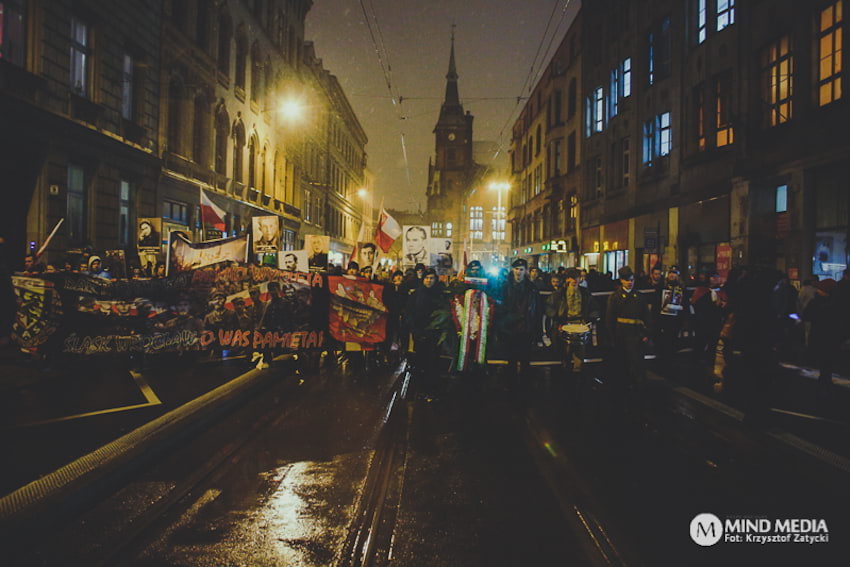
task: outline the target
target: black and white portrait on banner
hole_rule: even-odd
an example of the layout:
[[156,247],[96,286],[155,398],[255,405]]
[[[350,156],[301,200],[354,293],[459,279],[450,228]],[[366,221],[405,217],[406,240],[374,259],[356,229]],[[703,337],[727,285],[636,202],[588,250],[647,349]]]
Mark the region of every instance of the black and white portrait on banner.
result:
[[317,235],[306,235],[304,248],[308,254],[308,264],[310,270],[318,271],[327,270],[328,266],[328,256],[330,245],[330,240],[329,236]]
[[403,250],[404,254],[402,262],[404,266],[414,267],[416,264],[421,263],[427,266],[430,262],[430,227],[421,225],[405,225],[403,228]]
[[453,239],[440,237],[431,239],[430,263],[435,268],[439,275],[449,275],[453,267],[454,260],[453,249]]
[[252,232],[253,250],[254,254],[278,252],[280,245],[280,220],[278,216],[272,215],[267,216],[256,216],[252,218]]
[[306,250],[290,250],[286,251],[282,251],[278,253],[278,266],[281,270],[292,271],[305,272],[309,270],[308,253]]
[[372,267],[373,271],[377,268],[379,255],[377,245],[372,242],[359,242],[357,245],[357,257],[356,261],[361,269],[367,267]]

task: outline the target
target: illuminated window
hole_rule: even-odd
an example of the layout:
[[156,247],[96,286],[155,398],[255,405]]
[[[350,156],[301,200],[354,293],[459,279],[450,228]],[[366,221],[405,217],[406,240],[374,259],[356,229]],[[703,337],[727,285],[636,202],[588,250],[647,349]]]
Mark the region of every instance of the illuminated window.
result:
[[716,121],[716,146],[721,147],[734,143],[734,131],[731,118],[731,80],[728,75],[720,76],[716,81],[716,107],[715,111]]
[[843,27],[842,0],[840,0],[820,11],[818,26],[818,102],[821,107],[842,98],[842,85],[841,81],[842,61]]
[[22,0],[0,1],[0,59],[4,60],[22,67],[25,63],[26,29],[25,17],[26,11]]
[[707,34],[707,0],[696,0],[697,8],[697,43],[701,44],[706,40]]
[[762,52],[762,79],[763,99],[766,104],[767,117],[765,123],[771,127],[788,121],[792,116],[792,98],[793,58],[790,48],[790,41],[789,36],[785,36],[767,46]]
[[656,159],[669,154],[672,148],[672,138],[671,117],[669,112],[665,112],[645,122],[643,128],[643,143],[642,160],[644,165],[651,166]]
[[594,132],[602,132],[604,127],[604,91],[602,86],[596,88],[594,92],[594,106],[593,129]]
[[431,233],[432,237],[443,237],[443,222],[432,222]]
[[717,0],[717,10],[716,17],[717,31],[720,31],[729,26],[735,23],[735,0]]
[[71,18],[70,76],[71,88],[77,94],[81,96],[88,96],[89,83],[88,78],[88,69],[90,52],[89,43],[89,28],[87,24],[76,18]]
[[493,217],[491,221],[491,232],[493,240],[504,240],[505,236],[505,226],[506,222],[505,218],[506,214],[504,205],[503,207],[493,207],[492,211],[493,213]]
[[448,237],[452,237],[453,233],[453,223],[448,221],[445,225],[445,236]]
[[621,81],[622,93],[622,97],[625,98],[629,97],[631,94],[631,58],[627,58],[623,60],[621,65],[622,83]]
[[609,118],[617,115],[618,111],[618,99],[620,95],[620,72],[619,68],[611,69],[610,76],[609,105],[608,113]]
[[470,237],[474,239],[483,239],[483,227],[484,223],[483,216],[483,206],[472,206],[470,209]]
[[776,187],[776,201],[775,212],[780,213],[787,212],[787,185],[781,185]]

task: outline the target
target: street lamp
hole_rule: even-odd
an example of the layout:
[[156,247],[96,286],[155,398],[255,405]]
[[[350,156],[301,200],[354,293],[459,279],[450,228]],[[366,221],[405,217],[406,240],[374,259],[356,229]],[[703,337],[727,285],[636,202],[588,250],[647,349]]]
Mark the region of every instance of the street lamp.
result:
[[510,190],[510,183],[503,181],[494,181],[489,184],[488,189],[497,191],[497,225],[500,229],[499,232],[500,236],[499,243],[497,246],[498,253],[501,261],[503,255],[501,254],[506,230],[506,216],[503,212],[502,205],[502,192]]
[[287,122],[299,122],[304,119],[305,113],[305,107],[301,100],[297,98],[290,98],[283,101],[278,108],[279,113]]

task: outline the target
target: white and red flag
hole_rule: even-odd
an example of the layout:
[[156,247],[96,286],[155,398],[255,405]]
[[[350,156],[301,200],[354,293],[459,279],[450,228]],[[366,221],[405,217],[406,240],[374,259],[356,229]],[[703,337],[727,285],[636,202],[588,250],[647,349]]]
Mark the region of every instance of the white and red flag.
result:
[[375,242],[382,250],[386,254],[395,241],[401,236],[402,232],[401,227],[396,220],[387,213],[382,207],[380,213],[378,224],[375,236]]
[[206,195],[202,189],[201,191],[200,200],[201,216],[202,224],[209,224],[215,229],[223,232],[226,228],[225,223],[225,211],[213,203]]

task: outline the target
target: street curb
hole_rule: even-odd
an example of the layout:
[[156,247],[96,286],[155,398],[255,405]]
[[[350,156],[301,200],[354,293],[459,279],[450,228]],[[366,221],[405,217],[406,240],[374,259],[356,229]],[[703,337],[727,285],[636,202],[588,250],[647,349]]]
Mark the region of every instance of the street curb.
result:
[[[252,369],[209,392],[184,404],[58,469],[0,498],[0,527],[20,529],[22,524],[32,520],[52,505],[69,503],[76,494],[109,474],[119,471],[121,467],[131,464],[145,452],[176,433],[189,428],[251,390],[258,384],[274,375],[274,371]],[[283,359],[292,357],[286,354]]]

